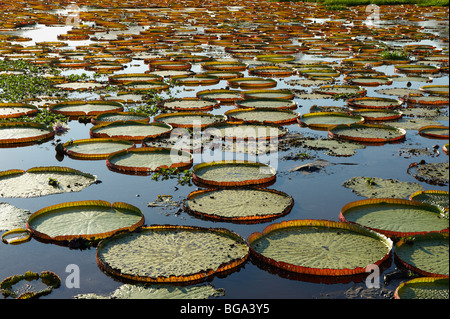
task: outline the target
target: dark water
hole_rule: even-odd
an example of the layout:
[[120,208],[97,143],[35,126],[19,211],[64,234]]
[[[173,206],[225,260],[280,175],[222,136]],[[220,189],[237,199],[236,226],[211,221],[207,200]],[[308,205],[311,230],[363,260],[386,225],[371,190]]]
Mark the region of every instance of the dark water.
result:
[[[297,219],[323,219],[337,221],[340,210],[344,205],[352,201],[364,199],[341,185],[353,176],[365,176],[397,179],[401,181],[419,183],[426,189],[439,189],[448,190],[447,186],[434,186],[418,181],[406,172],[409,164],[423,159],[430,163],[448,161],[448,157],[441,150],[446,141],[428,139],[420,136],[416,130],[408,130],[406,140],[397,144],[387,144],[380,146],[368,146],[350,157],[327,156],[324,151],[304,150],[312,156],[335,163],[318,172],[306,174],[289,170],[313,160],[284,160],[283,157],[298,149],[279,153],[277,182],[271,188],[288,193],[295,199],[295,205],[289,214],[272,222]],[[145,216],[147,225],[157,224],[194,225],[204,227],[223,227],[231,230],[246,238],[254,232],[262,231],[270,222],[247,225],[201,220],[184,212],[177,214],[177,208],[162,208],[148,207],[148,203],[154,201],[158,195],[172,195],[174,200],[183,201],[197,186],[178,186],[176,180],[154,181],[149,177],[118,174],[109,170],[103,161],[83,161],[66,158],[60,162],[55,156],[53,140],[40,145],[0,149],[0,171],[12,169],[27,169],[37,166],[65,166],[98,176],[102,183],[91,186],[80,192],[25,199],[11,198],[0,198],[0,201],[34,212],[47,206],[70,201],[87,200],[103,200],[111,202],[126,202],[141,209]],[[94,248],[81,251],[33,240],[21,245],[0,244],[0,279],[15,274],[22,274],[29,270],[36,272],[53,271],[61,277],[63,284],[44,299],[67,299],[79,294],[86,293],[109,294],[123,283],[103,273],[97,266]],[[351,278],[346,282],[326,283],[320,278],[308,278],[295,276],[272,269],[268,269],[249,260],[242,268],[222,278],[216,277],[210,281],[215,287],[225,289],[225,298],[239,299],[244,298],[299,299],[346,298],[345,292],[356,287],[365,287],[364,280]],[[66,135],[55,138],[64,141],[89,138],[89,129],[92,125],[70,121],[70,130]],[[344,101],[324,100],[296,100],[299,113],[308,113],[311,105],[332,106],[344,106]],[[403,148],[432,148],[435,144],[439,145],[440,156],[404,156],[399,150]],[[78,265],[80,272],[80,288],[70,288],[64,283],[71,273],[68,265]],[[325,137],[327,133],[293,125],[288,125],[288,131],[314,137]],[[406,88],[406,82],[395,82],[391,85],[368,89],[367,96],[380,96],[375,89],[397,87]],[[131,73],[144,71],[141,61],[133,61],[128,69],[116,73]],[[195,92],[178,88],[177,97],[195,96]],[[448,84],[448,74],[434,79],[433,84]],[[223,88],[224,80],[218,86],[194,87],[195,90]],[[383,66],[376,69],[393,75],[393,67]],[[393,291],[399,283],[398,279],[383,288]],[[394,271],[396,267],[393,261],[381,275]],[[224,106],[214,112],[221,115],[233,106]],[[30,32],[45,38],[45,28]],[[288,87],[285,82],[293,78],[279,79],[279,88]],[[84,93],[78,96],[94,99],[94,94]],[[425,83],[413,82],[411,88],[418,88]],[[306,55],[305,59],[327,60]],[[440,122],[448,126],[448,120]],[[200,71],[196,65],[194,70]],[[341,165],[347,163],[356,165]]]

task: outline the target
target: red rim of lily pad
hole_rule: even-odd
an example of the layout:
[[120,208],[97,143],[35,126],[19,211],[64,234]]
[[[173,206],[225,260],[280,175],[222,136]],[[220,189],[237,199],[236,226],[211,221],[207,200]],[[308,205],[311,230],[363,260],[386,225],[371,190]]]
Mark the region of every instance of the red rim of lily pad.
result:
[[436,219],[443,214],[442,210],[435,206],[417,201],[412,200],[389,198],[376,198],[374,199],[369,199],[361,200],[349,203],[344,206],[341,210],[339,216],[339,220],[347,223],[359,225],[385,235],[385,236],[397,238],[398,237],[404,237],[411,236],[434,233],[448,233],[449,229],[448,227],[444,229],[433,231],[426,231],[406,232],[394,231],[376,228],[368,227],[367,225],[363,225],[347,220],[345,216],[350,210],[358,207],[388,204],[403,206],[407,206],[421,208],[425,210],[436,214]]
[[258,259],[270,265],[292,272],[311,275],[324,276],[352,276],[367,273],[367,266],[350,269],[313,268],[295,265],[267,257],[255,251],[252,245],[255,241],[274,231],[292,227],[315,227],[326,228],[327,230],[334,229],[338,230],[340,229],[371,237],[385,243],[389,250],[381,259],[374,262],[373,264],[380,266],[387,260],[390,258],[392,246],[393,245],[391,240],[383,235],[370,230],[366,228],[348,223],[337,222],[325,220],[289,220],[267,226],[262,233],[256,232],[250,235],[248,239],[251,254],[255,256]]
[[[403,129],[381,124],[351,124],[347,125],[337,125],[329,128],[328,133],[329,138],[340,138],[359,142],[374,143],[386,143],[399,141],[404,139],[406,135],[406,131]],[[384,129],[382,130],[394,131],[398,134],[392,138],[372,137],[365,137],[351,136],[339,133],[339,130],[346,129],[356,130],[359,129],[367,129],[365,128]]]
[[[264,186],[274,182],[276,179],[276,170],[269,166],[269,165],[257,162],[241,161],[233,160],[225,161],[211,162],[201,163],[194,166],[192,174],[192,181],[196,184],[203,186],[204,185],[208,186],[209,188],[214,187],[232,187],[255,186]],[[260,170],[265,170],[267,177],[264,177],[257,179],[248,178],[248,179],[241,181],[219,181],[208,179],[203,178],[199,176],[198,171],[204,168],[214,167],[215,166],[217,167],[222,166],[246,166],[259,167]]]
[[124,148],[134,148],[137,146],[132,142],[120,139],[106,138],[97,138],[93,139],[85,139],[67,142],[63,144],[64,150],[66,154],[70,157],[75,159],[88,160],[102,160],[108,158],[112,153],[104,154],[86,154],[78,152],[73,151],[67,148],[73,145],[93,144],[98,143],[109,143],[107,142],[122,144],[124,145]]
[[9,123],[0,123],[0,129],[5,128],[27,128],[40,129],[43,133],[35,136],[20,138],[16,138],[0,139],[0,147],[12,147],[18,145],[31,145],[38,142],[51,140],[54,137],[55,133],[53,130],[49,130],[47,126],[42,124],[29,122],[13,122]]
[[434,233],[414,236],[401,238],[395,245],[395,249],[394,256],[395,261],[404,267],[416,273],[426,277],[443,278],[449,278],[449,275],[435,273],[431,272],[421,269],[410,263],[406,261],[401,259],[398,254],[399,247],[410,245],[417,241],[425,241],[430,240],[428,241],[439,240],[444,240],[448,242],[449,238],[449,232],[445,233]]
[[167,164],[161,165],[154,169],[148,167],[132,166],[127,166],[116,164],[112,161],[117,157],[125,156],[130,154],[151,153],[171,154],[175,151],[174,149],[158,147],[143,147],[141,148],[131,148],[121,151],[116,152],[112,154],[106,159],[106,163],[107,167],[113,171],[133,175],[148,175],[163,169],[176,169],[180,171],[183,170],[188,169],[192,166],[193,160],[192,154],[188,152],[180,150],[176,150],[179,154],[180,152],[191,159],[187,162],[178,162]]
[[[439,139],[449,139],[449,133],[448,135],[449,126],[439,125],[429,125],[419,129],[418,132],[420,135],[425,137]],[[436,130],[447,130],[447,133],[439,133],[433,132]]]
[[[30,216],[26,224],[26,228],[33,236],[46,242],[58,243],[62,243],[81,238],[86,240],[93,241],[109,237],[117,233],[128,231],[133,231],[144,224],[145,218],[141,211],[136,206],[121,202],[117,202],[112,204],[108,202],[100,200],[94,200],[90,201],[80,201],[58,204],[46,207],[37,211]],[[64,211],[65,209],[85,207],[93,207],[91,206],[129,211],[131,213],[141,216],[140,220],[132,226],[117,229],[103,233],[93,234],[72,234],[57,236],[51,236],[47,234],[39,232],[30,226],[32,220],[40,216],[47,214],[55,214],[56,211],[60,210]]]
[[0,113],[0,119],[9,118],[15,118],[23,116],[29,116],[38,113],[38,108],[30,104],[20,103],[0,103],[0,109],[5,108],[3,109],[14,108],[23,108],[24,110],[18,112],[6,114],[1,115],[3,114]]

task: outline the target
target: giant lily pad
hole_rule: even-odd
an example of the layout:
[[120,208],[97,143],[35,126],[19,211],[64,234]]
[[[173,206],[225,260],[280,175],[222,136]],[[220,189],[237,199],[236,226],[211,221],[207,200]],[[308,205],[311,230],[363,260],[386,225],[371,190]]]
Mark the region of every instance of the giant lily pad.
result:
[[364,117],[356,115],[351,115],[346,113],[340,112],[316,112],[314,113],[310,113],[304,114],[299,117],[298,121],[301,126],[308,127],[314,129],[327,129],[332,126],[344,124],[362,124],[364,121]]
[[14,118],[22,116],[27,115],[27,116],[35,114],[38,112],[38,108],[30,104],[18,103],[0,103],[0,119],[5,118]]
[[357,176],[359,177],[354,177],[344,182],[343,186],[350,189],[358,195],[370,198],[406,198],[415,192],[424,190],[422,186],[416,183],[408,182],[403,182],[393,179],[384,179],[376,177],[369,177]]
[[210,100],[216,100],[220,102],[221,103],[232,103],[238,100],[242,99],[241,91],[237,90],[216,89],[214,90],[203,90],[196,93],[196,95],[198,98]]
[[27,223],[27,228],[33,236],[45,241],[63,244],[75,239],[84,239],[89,241],[93,241],[109,237],[117,233],[125,231],[132,231],[143,225],[145,219],[143,214],[138,208],[126,203],[119,202],[111,204],[104,201],[80,201],[76,202],[71,202],[54,205],[44,208],[31,215]]
[[410,200],[414,200],[437,206],[442,207],[447,210],[448,210],[449,206],[449,191],[439,190],[427,190],[425,191],[418,191],[411,194],[409,198]]
[[256,90],[244,91],[242,94],[244,99],[275,99],[292,100],[295,96],[295,95],[292,91],[284,89],[279,89],[281,90]]
[[223,161],[219,162],[210,162],[194,165],[192,179],[194,183],[203,184],[219,187],[253,186],[270,183],[274,181],[276,177],[276,172],[273,168],[266,164],[256,162],[240,161]]
[[141,141],[147,137],[153,138],[169,134],[172,130],[172,126],[168,125],[169,124],[154,122],[149,124],[133,121],[125,121],[123,122],[115,122],[104,124],[100,124],[95,126],[90,129],[90,133],[91,137],[98,138],[116,138],[123,139],[135,142]]
[[299,116],[300,115],[290,110],[276,109],[265,108],[261,109],[252,108],[254,109],[235,109],[225,112],[225,114],[230,120],[234,122],[255,123],[263,123],[270,124],[283,125],[292,124],[296,122]]
[[53,105],[50,107],[50,111],[57,114],[61,114],[75,118],[82,116],[91,116],[98,115],[102,113],[111,112],[120,112],[124,110],[124,106],[121,102],[107,101],[71,101],[67,102],[64,102]]
[[227,118],[222,115],[216,115],[208,113],[192,112],[178,112],[174,113],[169,113],[161,114],[155,117],[154,121],[168,124],[174,127],[192,128],[193,127],[205,127],[212,124],[217,123],[225,122]]
[[27,210],[21,209],[7,203],[0,202],[0,231],[7,231],[18,228],[22,228],[25,226],[26,222],[31,214],[31,212]]
[[74,169],[63,167],[35,167],[26,171],[22,170],[11,170],[0,172],[0,197],[11,198],[26,198],[43,196],[68,192],[75,192],[80,191],[89,186],[97,181],[97,177]]
[[430,138],[443,139],[447,139],[448,141],[449,135],[449,126],[439,125],[432,125],[430,126],[426,126],[419,129],[418,131],[420,135],[426,137]]
[[250,124],[242,123],[244,124],[224,123],[219,123],[209,126],[211,134],[217,138],[221,138],[227,140],[255,140],[262,141],[280,138],[288,133],[288,130],[281,127],[277,125],[270,124]]
[[337,125],[329,128],[328,133],[329,138],[337,138],[359,142],[378,143],[385,143],[398,141],[404,139],[406,135],[406,130],[386,125],[368,124],[351,124],[349,125]]
[[231,271],[245,262],[248,257],[248,247],[243,239],[233,232],[223,229],[211,229],[189,226],[167,226],[158,226],[144,227],[138,232],[117,235],[101,242],[97,249],[97,263],[100,268],[110,274],[128,279],[146,282],[191,282],[202,281],[219,273]]
[[110,154],[126,149],[130,148],[135,147],[135,143],[128,141],[119,139],[99,138],[94,139],[86,139],[66,142],[63,146],[65,152],[69,157],[77,159],[94,160],[99,160],[106,159]]
[[369,109],[386,109],[397,108],[401,106],[403,102],[399,100],[395,99],[385,98],[365,97],[362,97],[360,98],[356,98],[347,100],[347,104],[352,107],[355,107]]
[[449,233],[432,233],[434,234],[420,235],[404,238],[395,244],[395,260],[403,266],[423,276],[432,277],[449,277]]
[[116,171],[131,174],[141,174],[145,175],[163,168],[168,168],[187,169],[192,165],[193,159],[192,155],[187,152],[175,149],[143,147],[138,149],[134,148],[120,151],[110,155],[106,161],[107,167],[114,171]]
[[342,208],[340,214],[340,220],[346,222],[355,223],[386,235],[387,236],[400,237],[411,236],[419,234],[431,233],[448,232],[449,224],[449,220],[443,215],[443,211],[435,206],[420,202],[402,199],[382,198],[368,199],[349,203]]
[[394,295],[395,299],[421,299],[419,300],[428,299],[449,299],[449,278],[423,277],[420,278],[416,278],[400,284],[396,289]]
[[263,233],[253,233],[248,239],[252,254],[257,258],[271,265],[288,271],[312,275],[329,276],[339,276],[354,275],[364,273],[369,265],[381,265],[390,255],[392,247],[392,241],[384,236],[359,226],[331,221],[315,220],[292,220],[270,225],[264,229]]
[[425,182],[429,184],[441,185],[445,185],[449,183],[449,162],[435,163],[427,163],[424,161],[417,163],[413,163],[408,167],[407,172],[414,177],[420,181]]
[[124,284],[118,288],[112,293],[109,295],[101,295],[92,293],[75,295],[74,299],[131,299],[133,300],[140,299],[206,299],[212,297],[216,297],[223,296],[225,292],[223,289],[217,289],[213,286],[209,284],[193,285],[184,287],[182,286],[169,286],[166,284]]
[[240,189],[202,190],[192,192],[184,203],[185,209],[189,212],[204,218],[216,220],[236,222],[246,222],[261,221],[283,216],[289,213],[294,203],[293,198],[284,193],[275,190],[263,189],[240,188]]
[[42,141],[48,140],[54,137],[55,132],[43,124],[23,122],[13,122],[9,123],[0,123],[0,147],[6,147],[20,145],[27,145]]
[[189,98],[185,98],[166,100],[160,103],[159,102],[159,106],[166,109],[178,111],[186,111],[184,112],[193,111],[197,112],[210,111],[219,106],[219,102],[217,100],[209,99],[204,99],[188,97]]
[[251,99],[246,99],[235,102],[235,105],[239,108],[265,109],[297,109],[297,104],[290,100],[286,99],[259,98],[249,98]]

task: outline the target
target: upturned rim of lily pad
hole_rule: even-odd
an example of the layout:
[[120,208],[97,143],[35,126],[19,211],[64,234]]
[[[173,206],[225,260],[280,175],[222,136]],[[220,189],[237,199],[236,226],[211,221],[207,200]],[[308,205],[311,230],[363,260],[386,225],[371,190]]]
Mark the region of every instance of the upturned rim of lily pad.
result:
[[395,289],[394,294],[394,299],[409,299],[407,298],[403,298],[403,293],[404,289],[406,289],[416,286],[414,285],[422,286],[425,284],[427,284],[431,286],[434,285],[446,285],[448,291],[449,279],[450,278],[432,277],[421,277],[419,278],[415,278],[408,281],[402,283]]
[[79,152],[72,151],[67,147],[74,145],[92,144],[101,143],[109,143],[109,142],[113,143],[122,144],[127,148],[134,148],[137,146],[133,142],[121,139],[107,138],[97,138],[93,139],[84,139],[72,141],[69,141],[63,144],[64,151],[69,157],[77,159],[88,160],[102,160],[108,158],[112,153],[102,154],[86,154]]
[[[30,216],[26,224],[26,229],[30,232],[32,236],[45,242],[47,242],[64,245],[68,244],[71,240],[84,239],[91,242],[106,238],[118,233],[133,231],[140,227],[144,224],[145,218],[140,209],[127,203],[121,202],[110,203],[102,200],[89,200],[85,201],[79,201],[69,202],[48,206],[37,211]],[[102,233],[86,234],[70,234],[51,237],[47,234],[40,232],[33,228],[30,224],[33,220],[47,214],[56,214],[58,210],[62,210],[62,211],[73,208],[79,208],[81,207],[96,207],[123,210],[135,214],[140,217],[139,222],[127,227],[122,227]]]
[[[328,135],[330,138],[334,138],[350,140],[358,142],[371,143],[376,144],[380,144],[396,142],[405,139],[406,135],[406,130],[399,128],[387,125],[381,124],[344,124],[340,125],[333,126],[328,129]],[[339,130],[351,130],[364,129],[367,128],[371,128],[389,131],[394,131],[398,134],[392,138],[374,137],[365,137],[351,136],[339,133]]]
[[[140,148],[131,148],[110,154],[106,160],[106,165],[110,170],[122,173],[133,175],[148,175],[154,172],[159,171],[163,169],[176,169],[180,171],[188,169],[192,166],[193,160],[193,155],[189,152],[177,149],[158,147],[142,147]],[[147,167],[131,166],[127,166],[116,164],[113,162],[115,158],[128,155],[128,154],[153,153],[171,154],[175,151],[181,153],[185,156],[189,157],[190,160],[187,162],[176,162],[174,163],[161,165],[154,169],[151,169]]]
[[342,207],[339,216],[340,221],[352,224],[356,224],[367,228],[382,234],[388,237],[393,238],[405,237],[419,235],[435,233],[449,233],[449,227],[443,229],[430,231],[408,231],[404,232],[400,231],[394,231],[373,227],[369,227],[368,225],[364,225],[348,220],[345,215],[351,210],[357,208],[362,208],[365,206],[371,206],[388,204],[393,205],[398,205],[398,207],[409,207],[421,209],[436,214],[436,218],[443,216],[444,212],[439,207],[425,203],[413,200],[393,198],[374,198],[370,199],[365,199],[351,202]]
[[25,146],[32,145],[38,142],[43,141],[47,141],[53,139],[55,135],[55,131],[49,129],[46,125],[38,123],[28,122],[7,122],[5,123],[0,123],[0,129],[5,128],[32,128],[41,130],[45,133],[29,137],[20,138],[16,138],[0,139],[0,148],[5,147]]
[[249,250],[246,241],[238,234],[230,230],[223,228],[208,228],[196,226],[166,225],[153,225],[146,227],[141,227],[139,230],[140,233],[148,232],[169,231],[178,231],[211,232],[231,239],[247,247],[247,252],[243,257],[231,260],[222,264],[216,269],[206,269],[194,274],[189,274],[177,276],[162,276],[154,278],[151,277],[125,273],[118,269],[113,268],[100,258],[100,252],[103,246],[126,234],[119,234],[110,238],[101,241],[96,250],[96,257],[98,266],[101,270],[114,276],[140,282],[161,283],[193,283],[202,282],[214,276],[221,274],[225,275],[234,271],[245,263],[249,256]]
[[283,261],[273,259],[257,252],[252,246],[254,242],[266,236],[272,232],[283,229],[303,227],[318,228],[322,228],[330,231],[334,229],[338,231],[341,229],[347,231],[353,232],[359,235],[368,236],[381,242],[387,247],[388,251],[382,258],[372,263],[378,266],[382,265],[385,261],[389,259],[392,251],[393,244],[392,240],[381,234],[360,226],[348,223],[325,220],[305,219],[299,219],[293,220],[284,221],[267,226],[262,232],[256,232],[250,235],[247,240],[249,245],[251,254],[255,256],[258,259],[268,264],[291,272],[319,276],[352,276],[366,273],[367,269],[367,265],[360,267],[356,267],[352,269],[347,268],[343,269],[321,268],[306,267],[304,266],[291,264]]

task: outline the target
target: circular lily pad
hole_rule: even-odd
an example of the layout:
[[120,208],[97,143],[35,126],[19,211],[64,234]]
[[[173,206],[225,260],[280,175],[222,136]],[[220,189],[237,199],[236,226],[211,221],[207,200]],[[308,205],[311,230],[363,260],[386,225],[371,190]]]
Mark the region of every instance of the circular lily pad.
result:
[[421,299],[419,300],[428,299],[449,299],[449,278],[423,277],[421,278],[416,278],[400,284],[396,289],[394,293],[395,299]]
[[232,103],[238,100],[242,100],[241,91],[237,90],[215,89],[217,90],[203,90],[196,93],[197,97],[202,99],[215,100],[219,101],[221,103]]
[[161,77],[160,76],[144,73],[134,73],[130,74],[119,74],[111,76],[108,79],[111,84],[121,84],[135,82],[151,82],[160,81]]
[[134,143],[129,141],[117,139],[103,138],[98,138],[94,139],[86,139],[66,142],[63,146],[66,154],[70,157],[75,159],[94,160],[102,160],[107,158],[110,154],[126,149],[130,148],[135,147]]
[[319,87],[321,88],[314,89],[314,93],[328,94],[331,95],[352,94],[360,95],[364,95],[368,92],[365,89],[359,86],[353,85],[327,85],[323,86]]
[[160,107],[171,110],[180,111],[187,111],[185,112],[192,111],[199,112],[210,111],[215,108],[219,106],[219,102],[217,100],[209,99],[203,99],[197,98],[189,97],[187,98],[173,99],[164,101],[159,104]]
[[395,67],[395,71],[397,72],[411,74],[429,74],[438,73],[441,71],[438,67],[430,65],[423,65],[417,64],[419,65],[413,64],[406,64],[404,65],[396,65]]
[[394,81],[390,78],[385,77],[381,76],[372,76],[370,77],[345,77],[344,80],[347,83],[351,85],[366,86],[374,87],[376,86],[387,85],[391,85]]
[[38,108],[30,104],[18,103],[0,103],[0,119],[7,118],[15,118],[23,116],[29,116],[37,113],[38,112]]
[[134,148],[120,151],[110,155],[106,161],[106,165],[111,170],[124,173],[146,175],[164,168],[168,168],[187,169],[192,165],[193,159],[191,154],[187,152],[175,149],[143,147],[138,149]]
[[435,206],[420,202],[402,199],[382,198],[368,199],[349,203],[342,208],[339,217],[341,221],[346,222],[355,223],[383,234],[390,237],[402,237],[428,233],[448,232],[449,220],[444,217],[442,210]]
[[155,117],[154,121],[168,124],[174,127],[190,128],[195,127],[205,127],[215,123],[221,123],[226,121],[228,117],[221,115],[216,115],[208,113],[190,112],[178,112],[174,113],[167,113],[161,114]]
[[365,121],[388,121],[395,120],[399,119],[403,117],[403,113],[399,111],[394,110],[382,109],[358,109],[360,110],[352,111],[352,114],[361,116],[363,117]]
[[445,185],[449,183],[449,162],[437,163],[428,163],[424,162],[414,163],[410,164],[407,170],[408,173],[413,176],[420,181],[425,182],[429,184],[440,185]]
[[11,170],[0,172],[0,197],[11,198],[26,198],[43,196],[68,192],[75,192],[80,191],[89,186],[97,181],[97,177],[74,169],[63,167],[35,167],[26,171],[22,170]]
[[422,235],[418,235],[411,237],[404,238],[397,242],[395,246],[395,260],[403,266],[422,276],[433,277],[449,277],[449,260],[448,256],[449,252],[449,233],[431,233],[433,234]]
[[219,123],[209,126],[210,133],[216,138],[219,138],[227,140],[237,140],[242,141],[246,140],[257,141],[264,141],[279,138],[287,134],[287,130],[277,125],[267,124],[250,124],[242,123],[244,124],[224,123]]
[[348,125],[337,125],[329,128],[328,133],[329,138],[337,138],[355,141],[359,142],[378,143],[386,143],[398,141],[404,139],[406,135],[406,131],[403,129],[392,127],[393,126],[374,124],[352,124]]
[[46,125],[36,123],[20,122],[12,122],[10,123],[0,123],[0,147],[7,147],[19,145],[29,145],[40,141],[44,141],[52,139],[56,133],[54,131],[49,129]]
[[437,190],[427,190],[425,191],[417,191],[410,195],[409,199],[412,200],[423,202],[428,204],[437,206],[442,207],[448,210],[449,206],[449,191]]
[[292,91],[284,89],[279,89],[281,90],[253,90],[241,92],[244,99],[277,99],[290,100],[294,99],[295,95]]
[[263,185],[274,182],[276,178],[276,172],[273,168],[266,164],[256,162],[240,161],[223,161],[219,162],[208,162],[195,165],[193,169],[192,179],[194,183],[202,185],[208,185],[218,187],[230,187]]
[[122,122],[115,122],[104,124],[100,124],[95,126],[90,129],[90,133],[91,137],[96,138],[116,138],[123,139],[136,142],[142,140],[147,137],[153,138],[169,134],[173,129],[170,125],[163,123],[154,122],[149,124],[133,121],[126,121]]
[[401,106],[403,102],[399,100],[396,99],[384,98],[366,97],[362,97],[360,98],[356,98],[347,100],[347,102],[348,106],[369,109],[387,109],[396,108]]
[[299,117],[298,122],[301,126],[307,127],[315,129],[327,129],[331,127],[336,125],[347,124],[361,124],[364,122],[364,118],[361,116],[352,115],[347,113],[339,112],[316,112],[314,113],[310,113],[304,114]]
[[415,104],[429,106],[445,106],[449,104],[449,98],[446,96],[410,96],[406,98],[406,102],[410,104]]
[[258,222],[283,216],[289,213],[294,203],[293,198],[285,193],[274,190],[264,189],[238,188],[240,189],[201,190],[192,192],[184,203],[185,210],[192,214],[208,219],[223,221],[238,222]]
[[354,177],[344,182],[343,186],[350,189],[358,195],[370,198],[407,198],[411,193],[423,190],[422,186],[416,183],[407,182],[403,182],[393,179],[384,179],[376,177],[371,177],[357,176],[359,177]]
[[420,90],[430,94],[435,94],[448,96],[449,94],[449,85],[427,85],[420,88]]
[[425,137],[439,139],[449,139],[449,126],[439,125],[433,125],[429,126],[426,126],[419,129],[418,131],[420,135]]
[[270,225],[264,229],[263,233],[253,233],[248,239],[251,252],[257,258],[273,266],[293,272],[312,275],[329,276],[343,276],[360,274],[366,272],[366,267],[373,264],[381,265],[390,255],[393,244],[391,240],[382,235],[356,225],[320,220],[292,220]]
[[80,294],[73,297],[76,299],[129,299],[127,300],[145,299],[207,299],[211,297],[219,297],[224,295],[225,291],[222,289],[217,289],[213,286],[209,284],[185,286],[178,286],[172,285],[168,286],[164,284],[124,284],[118,288],[108,296],[95,294],[96,293]]
[[97,116],[91,120],[92,125],[96,125],[108,123],[120,121],[135,121],[139,122],[148,123],[150,119],[149,116],[143,113],[127,112],[111,112],[113,113],[107,112],[109,113],[103,113]]
[[92,116],[108,112],[120,112],[124,110],[124,106],[121,102],[107,101],[70,101],[68,102],[63,102],[50,106],[50,111],[57,114],[62,114],[68,116],[72,118],[76,118],[80,116]]
[[272,79],[261,78],[255,77],[243,77],[241,78],[229,79],[227,84],[231,87],[238,87],[243,89],[258,88],[273,88],[277,86],[277,81]]
[[265,109],[297,109],[297,104],[290,100],[284,99],[255,99],[246,99],[235,102],[235,105],[239,108]]
[[232,122],[255,123],[283,125],[291,124],[296,123],[299,116],[299,114],[294,112],[290,110],[278,109],[272,109],[268,108],[258,109],[254,108],[252,109],[235,109],[225,112],[225,114]]
[[111,204],[104,201],[79,201],[77,202],[71,202],[54,205],[44,208],[31,215],[27,223],[27,228],[33,236],[45,241],[63,244],[75,239],[84,239],[91,241],[109,237],[117,233],[125,231],[132,231],[143,225],[145,217],[138,208],[128,204],[119,202]]
[[217,274],[233,271],[247,260],[249,252],[248,246],[240,236],[228,230],[222,229],[211,229],[189,226],[167,226],[158,226],[144,227],[138,232],[117,235],[101,242],[97,249],[97,261],[99,268],[110,274],[132,280],[147,282],[196,282],[203,281]]

